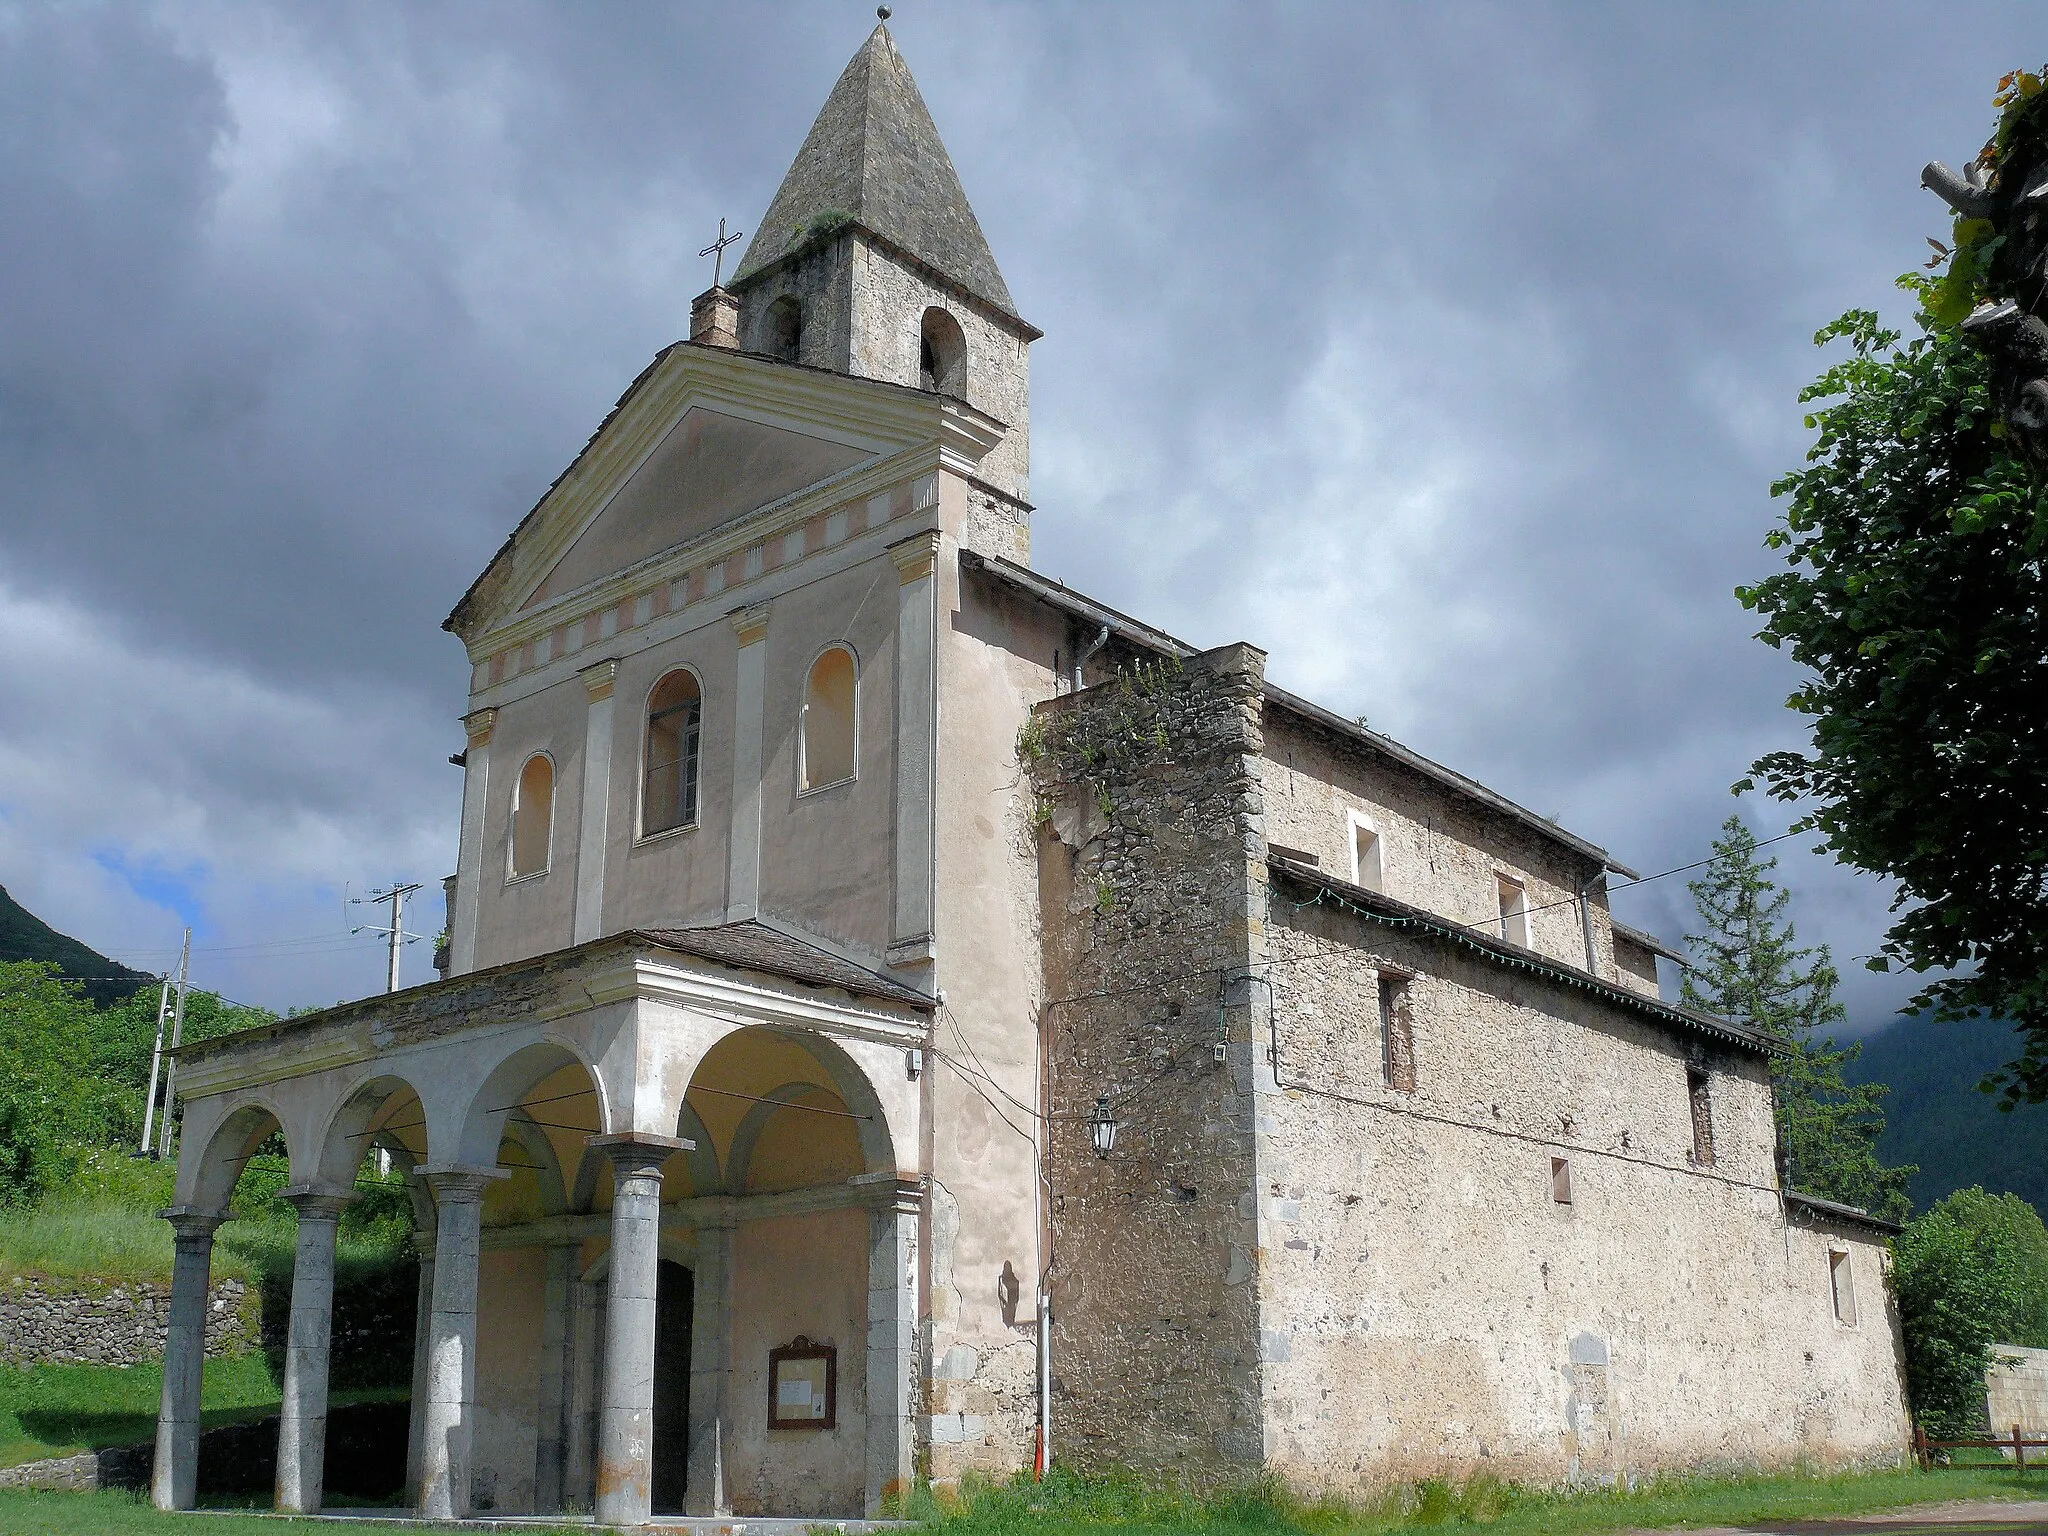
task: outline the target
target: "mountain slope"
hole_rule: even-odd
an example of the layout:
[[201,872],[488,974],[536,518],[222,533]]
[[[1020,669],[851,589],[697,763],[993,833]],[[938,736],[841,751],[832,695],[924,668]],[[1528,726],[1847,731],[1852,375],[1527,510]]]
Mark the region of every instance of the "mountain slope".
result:
[[86,994],[100,1007],[128,997],[153,978],[106,958],[79,941],[53,929],[22,907],[0,886],[0,963],[28,960],[56,963],[63,975],[81,980]]
[[1910,1191],[1916,1213],[1958,1188],[1979,1185],[1992,1193],[2016,1192],[2040,1210],[2048,1211],[2048,1105],[2023,1106],[2009,1115],[1999,1112],[1995,1099],[1975,1090],[1983,1075],[2018,1054],[2018,1042],[2010,1026],[2000,1021],[1936,1024],[1905,1017],[1865,1040],[1864,1051],[1844,1074],[1853,1082],[1886,1082],[1893,1091],[1883,1102],[1888,1125],[1878,1151],[1886,1164],[1918,1163]]

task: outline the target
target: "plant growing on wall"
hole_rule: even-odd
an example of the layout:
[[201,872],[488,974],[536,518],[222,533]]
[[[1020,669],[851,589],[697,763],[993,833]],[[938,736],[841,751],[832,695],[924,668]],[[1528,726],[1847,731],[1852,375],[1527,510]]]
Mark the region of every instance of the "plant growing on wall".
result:
[[1860,1207],[1889,1219],[1903,1219],[1910,1208],[1906,1190],[1913,1167],[1886,1168],[1875,1150],[1885,1124],[1879,1101],[1890,1090],[1879,1084],[1849,1085],[1842,1074],[1861,1052],[1860,1044],[1838,1045],[1827,1033],[1845,1020],[1835,994],[1839,978],[1826,947],[1800,948],[1787,910],[1791,895],[1772,881],[1776,858],[1759,859],[1756,837],[1738,815],[1729,817],[1713,847],[1713,858],[1700,878],[1690,883],[1703,931],[1686,937],[1693,960],[1683,980],[1684,1002],[1757,1029],[1784,1043],[1788,1052],[1771,1064],[1779,1135],[1790,1156],[1792,1183],[1803,1191]]

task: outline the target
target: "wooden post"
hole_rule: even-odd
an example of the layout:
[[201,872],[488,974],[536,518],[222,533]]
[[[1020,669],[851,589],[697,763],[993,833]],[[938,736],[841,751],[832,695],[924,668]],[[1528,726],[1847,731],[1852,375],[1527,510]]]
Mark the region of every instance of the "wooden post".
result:
[[1923,1425],[1916,1422],[1914,1426],[1914,1446],[1917,1459],[1923,1471],[1931,1471],[1931,1458],[1926,1433]]
[[2022,1426],[2016,1423],[2012,1427],[2012,1435],[2015,1459],[2017,1470],[2023,1473],[2026,1467],[2025,1454],[2025,1443],[2022,1436]]

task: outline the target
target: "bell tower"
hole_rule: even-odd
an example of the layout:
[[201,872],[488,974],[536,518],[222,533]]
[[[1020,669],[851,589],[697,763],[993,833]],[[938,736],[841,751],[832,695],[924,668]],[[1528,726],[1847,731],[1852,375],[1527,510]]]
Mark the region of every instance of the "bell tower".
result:
[[738,301],[737,334],[741,350],[842,373],[950,394],[1004,423],[1010,432],[981,465],[981,474],[999,491],[1021,500],[1028,494],[1028,348],[1042,333],[1020,317],[919,90],[885,26],[878,25],[839,78],[763,217],[730,285]]

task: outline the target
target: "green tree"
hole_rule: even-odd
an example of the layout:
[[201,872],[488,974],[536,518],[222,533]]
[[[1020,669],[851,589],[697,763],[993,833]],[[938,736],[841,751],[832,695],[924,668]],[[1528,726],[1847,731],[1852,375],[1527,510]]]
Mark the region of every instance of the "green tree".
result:
[[2024,1344],[2041,1337],[2048,1320],[2048,1232],[2030,1205],[2014,1196],[1993,1197],[1976,1187],[1954,1193],[1911,1223],[1895,1242],[1891,1283],[1898,1305],[1905,1345],[1908,1391],[1915,1417],[1937,1437],[1972,1434],[1983,1428],[1985,1371],[1997,1344]]
[[1885,1125],[1880,1100],[1890,1090],[1879,1084],[1850,1085],[1843,1069],[1860,1054],[1861,1044],[1838,1045],[1827,1033],[1846,1018],[1835,994],[1840,979],[1826,947],[1801,948],[1786,912],[1791,896],[1770,878],[1777,859],[1759,859],[1757,839],[1739,816],[1730,816],[1713,846],[1713,859],[1690,887],[1704,932],[1686,936],[1694,959],[1683,979],[1684,1002],[1752,1027],[1782,1042],[1787,1051],[1771,1064],[1779,1135],[1791,1158],[1793,1182],[1808,1193],[1858,1206],[1889,1219],[1903,1219],[1911,1207],[1905,1190],[1914,1168],[1885,1168],[1875,1150]]
[[[1811,673],[1788,702],[1810,721],[1809,749],[1762,756],[1751,771],[1777,798],[1802,804],[1837,860],[1897,882],[1896,913],[1873,968],[1900,967],[1930,979],[1909,1006],[1948,1021],[1985,1014],[2014,1022],[2021,1053],[1986,1085],[2005,1084],[2005,1105],[2048,1101],[2048,566],[2048,498],[2040,475],[2013,449],[1992,361],[1956,327],[1998,268],[2006,237],[1983,219],[1959,219],[1949,271],[1939,280],[1912,273],[1899,281],[1919,305],[1912,339],[1855,309],[1817,333],[1816,344],[1847,343],[1848,351],[1800,394],[1816,439],[1802,467],[1772,486],[1787,505],[1768,541],[1788,567],[1737,594],[1765,622],[1757,637],[1787,651]],[[1985,163],[1995,179],[2004,156],[2037,160],[2048,124],[2048,96],[2033,77],[2002,90],[1999,131]]]
[[96,1012],[77,983],[60,980],[57,966],[47,962],[0,964],[0,1205],[30,1205],[56,1186],[73,1167],[75,1146],[104,1139],[118,1115],[118,1094],[97,1072]]

